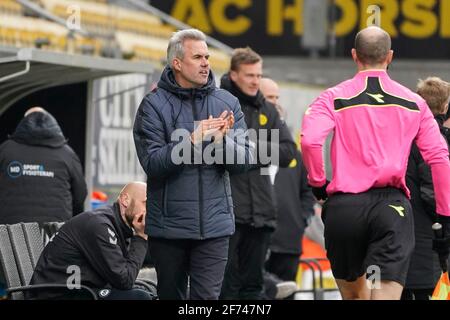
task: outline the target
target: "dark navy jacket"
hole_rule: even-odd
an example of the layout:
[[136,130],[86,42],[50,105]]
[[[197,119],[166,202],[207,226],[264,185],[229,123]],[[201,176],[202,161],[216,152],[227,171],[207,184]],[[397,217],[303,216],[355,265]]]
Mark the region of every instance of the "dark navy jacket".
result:
[[[172,70],[166,66],[156,89],[144,98],[137,112],[133,133],[139,160],[148,177],[147,196],[147,208],[146,233],[151,237],[158,237],[170,239],[204,239],[232,235],[235,227],[229,173],[237,173],[246,171],[252,158],[249,142],[233,139],[227,136],[222,144],[222,154],[231,154],[236,160],[240,157],[245,160],[243,164],[229,164],[205,163],[195,164],[191,161],[174,161],[173,153],[186,155],[177,151],[182,148],[193,153],[189,135],[194,129],[194,122],[206,119],[211,115],[216,118],[225,110],[234,111],[235,121],[234,129],[241,129],[241,135],[245,135],[247,129],[238,100],[227,91],[216,88],[212,73],[210,73],[208,82],[204,87],[196,89],[181,88],[176,82]],[[184,139],[177,137],[172,138],[172,134],[177,128],[185,132]],[[208,148],[210,143],[204,143],[203,149]]]

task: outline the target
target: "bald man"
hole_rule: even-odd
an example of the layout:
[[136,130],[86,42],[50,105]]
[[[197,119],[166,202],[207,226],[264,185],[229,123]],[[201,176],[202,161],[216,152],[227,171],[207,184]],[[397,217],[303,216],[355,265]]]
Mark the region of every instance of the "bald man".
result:
[[[436,196],[436,209],[439,220],[450,233],[450,166],[448,149],[430,110],[423,99],[405,87],[392,80],[386,71],[393,58],[390,36],[383,30],[373,26],[362,30],[356,36],[352,56],[358,70],[354,78],[343,82],[321,94],[306,111],[303,121],[301,142],[304,161],[308,171],[308,180],[318,200],[325,200],[322,216],[325,226],[325,243],[334,276],[344,299],[399,299],[405,283],[410,258],[414,245],[414,236],[412,210],[409,200],[410,192],[405,183],[405,175],[411,143],[415,141],[426,162],[431,165]],[[326,137],[331,132],[335,133],[331,145],[331,162],[333,175],[330,182],[325,175],[322,151]],[[450,238],[434,239],[435,250],[444,257],[448,257]],[[375,279],[372,285],[367,285],[366,278]]]
[[266,100],[273,104],[276,108],[282,120],[285,118],[285,110],[280,106],[278,102],[280,95],[280,90],[278,84],[273,80],[269,78],[262,78],[260,81],[260,90]]
[[[145,257],[147,249],[147,236],[144,232],[146,212],[146,184],[142,182],[133,182],[126,185],[120,193],[117,200],[113,205],[100,208],[90,212],[85,212],[66,222],[45,248],[37,264],[31,281],[33,285],[48,283],[55,284],[66,284],[73,287],[77,284],[85,285],[96,290],[100,299],[112,300],[143,299],[152,299],[148,293],[139,289],[132,289]],[[37,298],[44,299],[81,299],[87,297],[82,290],[73,290],[57,291],[45,290],[38,293]]]
[[36,107],[33,107],[29,109],[25,112],[24,117],[26,117],[30,114],[34,112],[38,112],[47,113],[47,111],[43,108],[38,106],[34,106]]
[[279,87],[277,83],[273,80],[269,78],[262,78],[260,81],[260,89],[265,99],[270,102],[274,105],[278,105],[279,95],[280,97],[279,91]]

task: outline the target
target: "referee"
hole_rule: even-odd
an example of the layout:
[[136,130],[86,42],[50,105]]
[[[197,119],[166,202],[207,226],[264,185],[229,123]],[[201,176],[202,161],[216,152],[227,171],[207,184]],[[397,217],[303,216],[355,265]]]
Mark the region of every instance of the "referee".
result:
[[[308,180],[316,197],[320,200],[329,199],[324,203],[322,216],[325,226],[325,243],[332,270],[343,299],[399,299],[403,289],[414,244],[413,216],[409,199],[410,193],[405,183],[405,175],[411,144],[415,141],[424,159],[431,167],[436,198],[436,212],[445,229],[450,229],[450,166],[448,148],[425,101],[419,96],[390,78],[386,71],[393,58],[390,36],[383,29],[373,26],[362,30],[356,36],[352,57],[359,71],[353,78],[323,92],[312,104],[305,114],[302,131],[302,148],[305,165],[309,173]],[[329,132],[334,132],[331,148],[332,179],[329,183],[326,179],[322,154],[322,147]],[[442,255],[448,255],[448,239],[434,239],[434,248]],[[374,272],[379,280],[373,290],[366,283],[366,277]]]

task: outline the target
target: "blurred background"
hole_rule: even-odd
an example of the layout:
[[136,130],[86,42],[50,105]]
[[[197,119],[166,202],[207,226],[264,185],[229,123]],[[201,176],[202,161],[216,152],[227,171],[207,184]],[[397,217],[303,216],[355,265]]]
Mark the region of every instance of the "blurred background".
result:
[[370,24],[378,24],[392,35],[395,59],[389,70],[394,79],[414,89],[418,79],[434,75],[450,81],[450,18],[450,0],[415,1],[411,0],[205,0],[0,0],[0,143],[13,131],[27,108],[37,105],[44,107],[56,117],[71,145],[82,160],[92,199],[86,202],[87,207],[109,201],[123,184],[132,180],[145,180],[144,175],[136,158],[131,132],[135,113],[143,96],[154,87],[165,63],[167,42],[173,31],[190,26],[201,29],[209,36],[212,69],[217,79],[228,70],[230,54],[233,48],[249,46],[264,57],[264,74],[281,84],[281,104],[287,111],[287,123],[297,139],[303,114],[309,104],[322,90],[352,76],[356,70],[350,55],[355,33]]
[[[137,158],[132,135],[132,128],[136,111],[143,97],[155,87],[166,61],[166,51],[168,40],[174,31],[194,26],[208,34],[211,66],[218,84],[221,76],[228,71],[231,52],[234,48],[249,46],[264,57],[264,75],[278,82],[281,89],[280,103],[287,111],[286,122],[298,142],[302,118],[307,107],[321,91],[353,76],[357,70],[350,55],[355,33],[369,25],[378,25],[390,34],[393,40],[394,62],[388,67],[391,77],[414,90],[418,80],[434,75],[450,82],[450,0],[183,0],[0,0],[0,144],[12,133],[27,109],[33,106],[42,106],[55,116],[70,144],[81,159],[90,195],[85,204],[85,209],[95,208],[114,201],[121,187],[129,181],[146,179]],[[321,258],[324,282],[331,281],[331,273],[323,248],[304,245],[304,257]],[[300,269],[297,283],[307,283],[316,278],[313,274],[314,267]]]

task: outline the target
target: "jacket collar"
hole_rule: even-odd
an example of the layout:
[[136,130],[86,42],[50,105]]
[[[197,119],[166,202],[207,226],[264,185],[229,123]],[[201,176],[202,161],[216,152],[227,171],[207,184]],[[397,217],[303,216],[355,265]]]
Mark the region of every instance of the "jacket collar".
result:
[[388,70],[380,69],[368,69],[366,70],[358,71],[355,76],[356,77],[376,77],[385,76],[389,77],[387,71]]
[[33,112],[20,121],[14,133],[9,137],[13,140],[19,143],[31,145],[38,145],[56,148],[68,143],[62,132],[61,129],[56,120],[52,115],[46,112]]
[[222,88],[228,91],[236,97],[239,101],[244,102],[254,107],[259,108],[264,104],[264,98],[261,92],[258,89],[256,96],[250,96],[241,91],[239,87],[235,84],[236,83],[230,79],[229,73],[222,75],[221,82],[221,88]]
[[181,98],[188,99],[192,97],[203,97],[207,95],[212,92],[215,88],[215,83],[214,76],[211,70],[209,73],[207,84],[200,88],[183,88],[175,81],[175,77],[173,72],[171,68],[167,65],[163,71],[160,79],[158,83],[158,87],[170,92],[175,95]]

